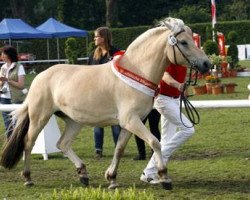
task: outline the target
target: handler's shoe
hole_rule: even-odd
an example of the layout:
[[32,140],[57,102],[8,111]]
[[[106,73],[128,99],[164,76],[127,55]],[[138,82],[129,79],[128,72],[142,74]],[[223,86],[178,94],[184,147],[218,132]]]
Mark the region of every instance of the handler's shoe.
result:
[[160,183],[160,180],[158,178],[154,176],[150,177],[148,176],[143,172],[140,178],[141,181],[151,184],[156,184]]

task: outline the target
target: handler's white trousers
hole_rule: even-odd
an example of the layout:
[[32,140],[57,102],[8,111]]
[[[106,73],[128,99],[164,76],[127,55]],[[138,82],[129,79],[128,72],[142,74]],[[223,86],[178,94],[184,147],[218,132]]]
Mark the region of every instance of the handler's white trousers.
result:
[[[180,116],[180,98],[174,98],[162,95],[157,95],[159,96],[155,99],[154,106],[158,111],[161,115],[161,150],[163,157],[164,163],[168,163],[170,157],[175,150],[179,147],[187,140],[191,137],[194,132],[194,128],[193,128],[191,123],[183,113],[182,116],[182,122]],[[155,158],[155,152],[144,170],[145,175],[156,177],[158,172],[157,165]]]

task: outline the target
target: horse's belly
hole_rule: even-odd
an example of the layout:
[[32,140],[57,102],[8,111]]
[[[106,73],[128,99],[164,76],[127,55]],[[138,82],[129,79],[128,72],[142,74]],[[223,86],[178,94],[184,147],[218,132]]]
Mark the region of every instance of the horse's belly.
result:
[[81,124],[100,126],[100,127],[109,125],[118,124],[118,114],[116,109],[115,108],[107,108],[107,106],[92,106],[89,104],[85,104],[85,106],[83,107],[74,107],[61,107],[61,111],[63,112],[69,117],[75,121]]

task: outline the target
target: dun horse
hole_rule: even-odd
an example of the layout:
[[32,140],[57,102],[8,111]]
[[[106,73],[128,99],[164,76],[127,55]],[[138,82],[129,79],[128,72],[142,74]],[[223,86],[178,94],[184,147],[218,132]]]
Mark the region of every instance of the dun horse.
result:
[[23,174],[25,181],[25,185],[33,185],[30,173],[30,163],[31,151],[40,132],[54,113],[63,119],[66,125],[63,133],[57,144],[58,148],[73,162],[77,169],[81,182],[85,185],[89,185],[89,180],[86,167],[82,160],[74,152],[71,147],[72,141],[80,130],[82,126],[94,126],[103,127],[109,125],[119,124],[122,128],[112,161],[105,174],[105,178],[110,182],[109,188],[113,188],[117,187],[116,178],[119,162],[125,147],[132,133],[136,135],[149,144],[156,154],[160,179],[164,187],[168,189],[170,183],[168,183],[166,166],[162,158],[160,144],[144,125],[142,121],[152,109],[153,102],[153,98],[156,93],[158,85],[166,68],[171,62],[189,66],[198,70],[203,73],[208,71],[210,67],[210,63],[204,52],[195,46],[190,28],[184,25],[181,19],[167,18],[161,22],[159,26],[151,29],[139,36],[127,49],[124,55],[119,56],[112,61],[103,65],[89,66],[62,64],[56,65],[37,75],[33,81],[26,99],[20,108],[13,113],[15,119],[17,119],[13,133],[11,137],[4,146],[0,163],[4,167],[10,169],[16,165],[22,156],[24,150],[24,165]]

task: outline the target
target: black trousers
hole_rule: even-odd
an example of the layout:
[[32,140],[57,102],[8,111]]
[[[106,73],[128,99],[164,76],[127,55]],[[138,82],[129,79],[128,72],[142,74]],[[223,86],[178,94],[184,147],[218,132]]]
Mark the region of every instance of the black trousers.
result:
[[[148,115],[143,121],[144,125],[148,119],[149,125],[149,127],[152,134],[153,134],[160,142],[161,136],[159,129],[160,114],[156,109],[152,109],[152,110]],[[141,139],[139,137],[135,136],[135,140],[137,145],[138,152],[141,157],[146,157],[145,142]]]

